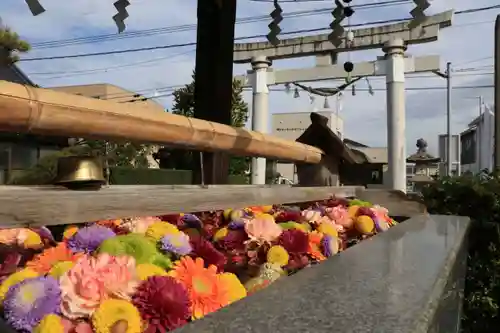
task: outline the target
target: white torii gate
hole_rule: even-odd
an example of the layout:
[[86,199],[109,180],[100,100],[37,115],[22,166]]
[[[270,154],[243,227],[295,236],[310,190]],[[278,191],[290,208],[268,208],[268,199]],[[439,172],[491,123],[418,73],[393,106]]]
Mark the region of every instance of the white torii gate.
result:
[[[386,76],[387,96],[388,161],[389,187],[406,192],[405,102],[405,73],[437,71],[440,69],[440,56],[405,57],[406,44],[422,43],[437,40],[439,28],[450,26],[453,12],[449,11],[428,18],[419,29],[408,29],[408,22],[367,29],[361,29],[354,31],[353,49],[372,49],[382,47],[385,56],[375,61],[356,63],[350,76]],[[253,69],[243,76],[237,76],[236,79],[241,81],[244,87],[252,87],[253,94],[252,113],[252,130],[266,133],[268,130],[269,115],[268,104],[269,85],[284,84],[294,82],[307,82],[324,80],[343,79],[346,75],[343,65],[333,64],[337,57],[331,53],[336,49],[329,41],[320,41],[325,45],[318,45],[318,39],[324,39],[322,35],[284,40],[276,47],[264,43],[235,44],[235,63],[251,62]],[[313,55],[317,53],[317,66],[311,68],[279,70],[271,70],[268,55],[272,59],[294,58]],[[265,184],[266,159],[255,157],[252,161],[252,184]],[[343,45],[336,52],[348,51],[347,46]],[[311,39],[309,46],[304,42],[306,38]],[[367,36],[369,30],[371,35]]]

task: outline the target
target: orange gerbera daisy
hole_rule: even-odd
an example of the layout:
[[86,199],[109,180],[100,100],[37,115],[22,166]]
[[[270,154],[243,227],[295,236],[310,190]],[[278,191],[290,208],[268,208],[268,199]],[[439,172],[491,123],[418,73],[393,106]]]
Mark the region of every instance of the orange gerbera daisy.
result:
[[189,294],[191,301],[192,319],[198,319],[212,312],[216,311],[229,303],[229,294],[223,283],[223,279],[218,278],[217,270],[216,266],[211,265],[207,268],[204,267],[204,262],[202,258],[197,258],[194,260],[190,257],[182,257],[171,272],[168,273],[186,288]]
[[27,262],[26,266],[42,274],[48,273],[55,264],[62,262],[74,262],[84,254],[80,253],[73,254],[67,247],[65,242],[61,242],[55,247],[49,248],[45,250],[40,254],[36,255],[31,261]]
[[321,241],[323,237],[322,233],[316,232],[312,232],[308,234],[309,243],[308,246],[308,253],[312,258],[317,260],[320,261],[327,259],[326,258],[322,253],[320,249]]

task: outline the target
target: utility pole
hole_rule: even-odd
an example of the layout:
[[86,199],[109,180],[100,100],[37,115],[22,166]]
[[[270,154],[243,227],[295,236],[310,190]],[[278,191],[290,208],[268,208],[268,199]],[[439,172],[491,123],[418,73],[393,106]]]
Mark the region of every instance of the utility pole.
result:
[[[253,93],[252,104],[252,130],[262,133],[268,133],[269,106],[268,69],[271,63],[265,56],[257,56],[253,58],[251,63],[253,72],[252,77],[252,89]],[[251,179],[253,185],[259,184],[262,185],[266,183],[266,158],[257,157],[259,158],[252,158]]]
[[[447,62],[446,68],[446,72],[444,73],[438,71],[434,71],[435,74],[441,77],[446,79],[447,83],[447,93],[446,104],[447,116],[446,123],[447,127],[446,154],[446,175],[451,177],[453,168],[452,163],[451,152],[453,148],[452,144],[451,123],[451,103],[452,93],[451,76],[452,78],[451,69],[451,62]],[[459,175],[458,171],[459,167],[457,169],[457,175]]]
[[494,169],[500,170],[500,15],[497,15],[495,23],[494,64],[494,119]]
[[483,100],[483,96],[478,96],[479,116],[479,122],[477,126],[477,137],[478,157],[478,171],[479,173],[482,169],[482,164],[483,166],[482,159],[482,140],[483,130],[482,132],[483,126],[483,122],[481,118],[483,111],[483,106],[484,102]]

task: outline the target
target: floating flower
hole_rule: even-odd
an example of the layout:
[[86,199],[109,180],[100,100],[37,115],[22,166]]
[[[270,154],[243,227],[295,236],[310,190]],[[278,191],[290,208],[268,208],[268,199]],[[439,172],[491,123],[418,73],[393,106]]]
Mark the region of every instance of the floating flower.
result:
[[213,240],[217,242],[218,241],[222,239],[227,236],[229,230],[227,229],[229,228],[222,227],[224,228],[220,228],[215,234],[214,233]]
[[166,276],[167,272],[162,268],[153,264],[146,263],[137,265],[136,270],[139,279],[143,281],[148,279],[149,277],[154,276]]
[[29,268],[25,268],[8,276],[0,285],[0,303],[4,300],[5,296],[11,287],[27,279],[37,278],[40,274],[37,272]]
[[144,333],[151,333],[171,331],[187,323],[192,315],[191,310],[192,306],[188,292],[184,286],[171,277],[163,276],[155,276],[149,278],[139,286],[134,296],[132,301],[139,311],[143,320],[146,324],[146,329]]
[[282,246],[286,249],[289,254],[294,253],[306,253],[307,251],[309,242],[307,234],[299,230],[295,229],[291,229],[289,230],[285,230],[281,235],[277,243]]
[[53,277],[57,279],[58,279],[68,271],[74,266],[74,262],[70,261],[61,261],[63,262],[59,262],[52,266],[52,267],[48,274]]
[[112,329],[119,322],[123,321],[126,328],[126,333],[142,333],[141,317],[137,308],[131,303],[127,301],[114,299],[110,299],[102,302],[93,314],[92,317],[92,323],[95,333],[114,333]]
[[191,253],[192,249],[189,236],[181,232],[174,234],[168,234],[162,237],[160,241],[160,246],[163,251],[172,253],[178,256],[182,256],[187,255]]
[[241,220],[242,218],[246,216],[246,212],[243,210],[240,209],[236,210],[232,210],[230,214],[229,215],[231,221]]
[[323,236],[321,233],[315,232],[311,232],[313,233],[308,234],[309,243],[308,245],[308,249],[307,253],[314,259],[318,261],[321,261],[326,259],[324,255],[322,253],[320,249]]
[[3,244],[0,244],[0,282],[2,281],[1,278],[9,275],[15,272],[18,268],[18,266],[23,258],[23,256],[18,249],[15,249],[10,246],[7,246]]
[[365,234],[371,234],[374,230],[375,227],[373,219],[371,217],[364,215],[357,217],[355,221],[355,227],[360,233]]
[[37,278],[27,279],[11,287],[6,295],[3,303],[4,309],[4,313],[7,323],[17,330],[32,332],[33,328],[48,314],[58,314],[61,301],[61,292],[57,280],[51,277],[35,277]]
[[336,207],[328,208],[326,210],[326,215],[336,224],[344,227],[345,228],[351,228],[353,223],[353,220],[348,211],[344,206],[334,206]]
[[199,258],[193,259],[189,257],[183,257],[176,265],[171,273],[174,278],[184,286],[187,290],[192,303],[191,310],[193,319],[197,319],[201,318],[207,314],[215,311],[228,304],[229,300],[228,292],[217,275],[217,268],[212,265],[207,268],[204,267],[203,259]]
[[338,238],[332,236],[326,235],[325,235],[322,240],[321,245],[323,252],[326,257],[330,257],[338,253],[340,247]]
[[228,251],[236,250],[240,250],[245,248],[245,243],[248,239],[247,233],[243,230],[239,229],[240,230],[229,230],[227,235],[222,239],[217,242],[218,247]]
[[222,285],[226,287],[228,294],[229,303],[235,302],[247,296],[247,292],[245,288],[241,282],[235,274],[226,272],[218,275],[218,276],[221,281]]
[[115,257],[105,254],[100,254],[96,257],[82,257],[74,264],[76,265],[60,278],[60,282],[62,291],[62,304],[61,309],[63,314],[70,319],[75,319],[88,316],[92,314],[102,301],[114,297],[125,299],[129,299],[138,284],[138,280],[135,269],[135,260],[131,257],[124,256],[120,257]]
[[203,224],[202,222],[196,215],[192,214],[182,214],[182,216],[181,218],[185,225],[192,228],[200,228]]
[[274,219],[271,215],[265,214],[261,215],[245,222],[245,230],[251,240],[256,241],[260,243],[265,242],[271,242],[278,238],[281,235],[282,231],[281,227],[275,223]]
[[79,229],[77,226],[71,225],[66,227],[63,233],[63,239],[66,240],[70,239],[72,237],[77,233]]
[[104,240],[97,251],[99,253],[106,253],[115,256],[128,256],[133,257],[138,264],[147,263],[151,263],[166,269],[171,268],[171,263],[170,259],[160,252],[155,243],[141,234],[131,234],[121,235]]
[[270,248],[267,253],[267,262],[278,265],[282,267],[287,265],[289,260],[289,256],[288,253],[284,247],[279,245],[275,245]]
[[0,229],[0,244],[12,245],[16,245],[24,248],[35,249],[41,248],[43,246],[43,242],[39,234],[32,230],[25,228],[12,228],[10,229]]
[[146,236],[155,242],[157,242],[164,236],[168,234],[175,234],[180,232],[178,228],[172,224],[171,224],[167,222],[157,222],[149,226],[146,232]]
[[55,314],[49,314],[44,317],[43,318],[37,326],[33,329],[33,333],[65,333],[66,330],[61,317]]
[[300,210],[296,211],[297,210],[285,210],[276,214],[276,222],[286,222],[290,221],[299,222],[302,218]]
[[132,233],[136,233],[145,234],[149,227],[154,224],[157,223],[161,223],[160,219],[156,217],[144,217],[142,218],[134,218],[128,219],[124,221],[120,224],[120,228]]
[[228,225],[228,229],[233,230],[240,230],[244,229],[245,223],[245,219],[237,219],[239,220],[231,221]]
[[55,247],[49,248],[45,250],[41,253],[37,255],[30,261],[26,263],[26,266],[42,274],[46,274],[52,269],[55,264],[62,262],[75,262],[84,254],[80,253],[74,253],[68,248],[66,243],[62,242]]
[[338,237],[338,231],[334,224],[328,223],[323,223],[318,226],[317,231],[326,235],[335,236],[333,237]]
[[80,229],[67,241],[68,245],[68,248],[75,252],[80,252],[91,253],[95,251],[100,245],[104,240],[111,238],[117,235],[110,229],[106,227],[97,225],[93,225]]
[[227,261],[226,257],[223,253],[216,249],[212,243],[201,237],[192,237],[190,243],[192,248],[192,252],[193,256],[201,258],[206,266],[214,265],[218,270],[218,271],[222,271]]
[[312,223],[314,223],[321,219],[322,215],[320,214],[322,213],[316,210],[310,209],[308,210],[306,210],[302,211],[301,215],[301,219],[305,222]]

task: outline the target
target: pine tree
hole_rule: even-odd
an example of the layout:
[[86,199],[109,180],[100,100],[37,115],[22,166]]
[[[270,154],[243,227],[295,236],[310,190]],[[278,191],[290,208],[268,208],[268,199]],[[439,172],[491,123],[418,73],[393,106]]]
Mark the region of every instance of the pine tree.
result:
[[10,28],[6,27],[0,27],[0,65],[11,65],[19,60],[19,53],[24,53],[30,51],[30,44],[22,40],[17,33],[13,32]]

